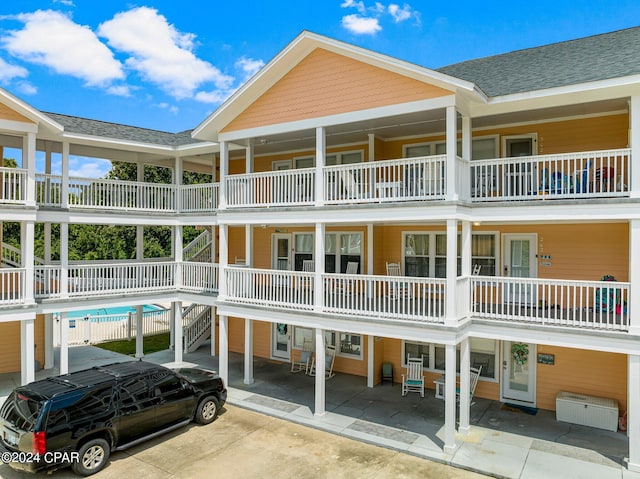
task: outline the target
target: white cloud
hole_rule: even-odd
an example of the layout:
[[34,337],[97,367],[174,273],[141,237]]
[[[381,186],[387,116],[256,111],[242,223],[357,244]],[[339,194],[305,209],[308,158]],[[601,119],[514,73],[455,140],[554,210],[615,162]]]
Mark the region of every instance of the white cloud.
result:
[[107,88],[108,93],[116,96],[129,97],[131,96],[131,90],[129,86],[125,85],[114,85]]
[[196,57],[193,52],[195,37],[192,33],[181,33],[153,8],[139,7],[116,15],[110,20],[101,24],[98,29],[98,34],[106,38],[108,43],[112,48],[130,55],[125,63],[127,67],[138,72],[143,78],[157,85],[171,95],[178,99],[192,97],[194,93],[202,84],[212,82],[217,90],[227,91],[234,83],[234,78],[224,74],[217,68],[211,64]]
[[113,81],[124,79],[122,65],[114,59],[113,53],[102,43],[88,27],[76,24],[70,18],[59,12],[48,10],[39,10],[35,12],[17,15],[13,18],[23,23],[24,27],[20,30],[9,31],[0,41],[11,55],[31,63],[47,66],[57,73],[70,75],[84,80],[87,85],[97,86],[108,84]]
[[86,178],[102,178],[110,171],[112,166],[110,161],[93,158],[70,156],[69,159],[69,175],[73,177]]
[[375,34],[382,29],[377,18],[371,18],[363,17],[357,14],[353,14],[342,17],[342,26],[354,34]]
[[4,83],[17,78],[24,78],[28,77],[28,71],[24,68],[20,66],[12,65],[0,58],[0,83]]
[[16,91],[22,94],[27,95],[34,95],[38,93],[38,90],[36,86],[27,81],[19,81],[16,85]]
[[412,9],[408,4],[404,4],[403,8],[401,8],[396,4],[389,4],[388,9],[389,14],[394,18],[395,23],[399,23],[406,20],[410,19],[412,16]]
[[244,56],[235,62],[235,67],[243,72],[245,80],[251,77],[265,65],[264,61],[245,57]]
[[222,102],[233,93],[233,90],[224,91],[216,90],[211,91],[200,91],[195,94],[194,98],[198,101],[204,103],[217,104]]
[[53,4],[54,3],[59,3],[66,6],[71,7],[75,6],[75,5],[72,0],[54,0]]
[[361,14],[365,13],[365,6],[363,2],[363,1],[346,0],[341,4],[341,8],[356,8],[358,12],[363,13]]

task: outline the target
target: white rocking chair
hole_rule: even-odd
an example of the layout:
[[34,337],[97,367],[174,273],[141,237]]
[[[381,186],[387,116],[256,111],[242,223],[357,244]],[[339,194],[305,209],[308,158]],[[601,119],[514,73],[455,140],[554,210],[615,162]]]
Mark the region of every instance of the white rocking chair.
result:
[[409,392],[419,392],[423,398],[424,396],[424,377],[422,369],[423,367],[423,358],[409,358],[407,360],[407,373],[402,375],[402,396],[405,396]]

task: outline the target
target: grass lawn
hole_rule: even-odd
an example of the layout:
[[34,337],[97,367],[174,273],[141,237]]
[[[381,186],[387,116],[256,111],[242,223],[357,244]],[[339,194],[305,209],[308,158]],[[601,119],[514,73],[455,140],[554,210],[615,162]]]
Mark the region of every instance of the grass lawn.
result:
[[[169,348],[170,336],[169,332],[157,335],[144,337],[143,342],[143,350],[144,354],[148,354],[159,351],[165,350]],[[104,349],[126,355],[134,356],[136,351],[136,343],[135,338],[131,340],[122,340],[95,344],[95,346]]]

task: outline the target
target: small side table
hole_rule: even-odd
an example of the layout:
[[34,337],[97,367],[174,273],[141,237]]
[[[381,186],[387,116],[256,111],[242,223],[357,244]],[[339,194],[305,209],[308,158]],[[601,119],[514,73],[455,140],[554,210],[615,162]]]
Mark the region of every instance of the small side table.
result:
[[435,398],[444,400],[445,398],[445,377],[446,376],[442,375],[433,381],[435,385]]

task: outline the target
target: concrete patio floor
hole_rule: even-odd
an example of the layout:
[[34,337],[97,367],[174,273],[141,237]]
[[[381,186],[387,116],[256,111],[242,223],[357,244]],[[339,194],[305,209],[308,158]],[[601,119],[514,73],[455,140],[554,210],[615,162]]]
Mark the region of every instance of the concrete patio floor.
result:
[[[434,390],[427,390],[423,399],[418,393],[402,397],[400,385],[388,383],[371,388],[366,387],[366,378],[339,373],[326,382],[326,413],[319,417],[313,415],[315,379],[302,373],[291,373],[289,364],[261,358],[254,358],[254,384],[244,385],[243,355],[232,352],[229,356],[229,403],[319,429],[497,477],[520,478],[542,477],[547,478],[595,477],[604,478],[640,478],[640,474],[626,470],[625,459],[628,453],[628,440],[624,433],[608,431],[556,421],[554,412],[542,410],[533,415],[504,408],[501,403],[476,397],[471,408],[471,430],[469,435],[456,435],[456,449],[452,455],[443,453],[444,401],[434,398]],[[121,360],[123,356],[89,346],[82,346],[69,349],[70,371]],[[193,365],[216,370],[218,366],[217,357],[211,357],[208,343],[194,353],[184,355],[182,366]],[[0,403],[19,382],[19,375],[0,375]],[[173,350],[146,355],[145,360],[175,367]],[[58,373],[54,370],[37,372],[37,378]]]

